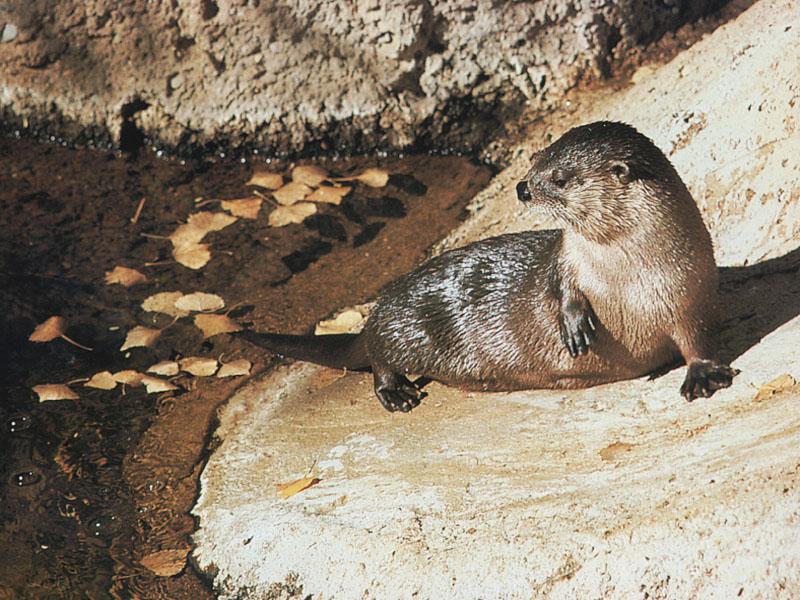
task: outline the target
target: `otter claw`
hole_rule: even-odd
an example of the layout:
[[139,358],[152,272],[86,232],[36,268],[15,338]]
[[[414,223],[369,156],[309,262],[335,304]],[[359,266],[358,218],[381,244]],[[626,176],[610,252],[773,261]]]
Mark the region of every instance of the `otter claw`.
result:
[[561,338],[566,347],[573,358],[588,353],[589,348],[596,338],[596,331],[595,318],[588,305],[584,310],[578,310],[564,311],[561,316],[560,323],[560,330]]
[[383,407],[390,412],[409,412],[419,404],[425,393],[420,391],[416,385],[404,377],[400,376],[396,376],[388,381],[386,386],[376,389],[376,393]]
[[693,362],[689,365],[687,375],[680,389],[681,394],[690,402],[699,397],[709,398],[719,389],[730,387],[733,379],[740,371],[729,366],[710,360],[701,360]]

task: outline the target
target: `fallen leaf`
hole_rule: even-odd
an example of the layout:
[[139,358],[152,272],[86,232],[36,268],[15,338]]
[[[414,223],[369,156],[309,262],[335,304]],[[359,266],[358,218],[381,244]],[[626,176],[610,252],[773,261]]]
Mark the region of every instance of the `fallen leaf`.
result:
[[304,477],[289,483],[283,484],[276,484],[277,492],[278,496],[284,499],[286,499],[320,482],[320,479],[315,477]]
[[307,201],[328,203],[335,205],[339,205],[344,197],[350,192],[352,188],[344,186],[329,186],[322,186],[313,191],[310,195],[306,197]]
[[139,561],[141,565],[159,577],[171,577],[180,573],[183,569],[185,565],[189,550],[187,547],[182,549],[163,550],[152,553],[144,557]]
[[799,385],[792,375],[788,374],[782,374],[768,383],[761,386],[753,400],[758,402],[763,401],[781,392],[789,390]]
[[268,220],[269,225],[273,227],[281,227],[293,223],[302,223],[305,218],[317,212],[317,208],[314,203],[306,202],[301,202],[290,206],[286,206],[278,207],[270,213]]
[[242,358],[223,364],[222,365],[216,375],[219,378],[247,375],[249,374],[253,363],[246,359]]
[[229,200],[225,200],[221,202],[221,207],[225,210],[229,211],[232,215],[243,218],[250,219],[257,219],[262,203],[262,198],[255,198]]
[[203,357],[185,357],[178,362],[181,370],[189,373],[195,376],[213,376],[217,371],[218,367],[218,363],[215,358]]
[[384,187],[387,183],[389,178],[389,174],[385,169],[375,168],[369,168],[354,178],[370,187],[377,188]]
[[148,394],[175,390],[179,389],[174,385],[166,380],[147,375],[142,375],[140,381],[145,387]]
[[301,166],[296,166],[292,171],[291,175],[294,182],[298,182],[313,187],[317,186],[328,178],[328,174],[327,171],[317,166],[311,165],[303,165]]
[[255,171],[250,180],[247,181],[245,185],[253,185],[272,190],[280,188],[283,184],[283,179],[280,174],[263,171]]
[[300,182],[293,181],[274,191],[273,190],[273,195],[280,205],[289,206],[303,200],[306,196],[312,192],[312,188],[305,184]]
[[173,249],[173,256],[178,263],[194,270],[204,267],[211,260],[211,253],[208,244],[199,244],[182,246]]
[[188,310],[181,309],[176,306],[176,302],[185,296],[183,293],[178,291],[172,292],[160,292],[150,296],[144,300],[141,306],[143,310],[150,312],[157,312],[180,318],[190,314]]
[[242,327],[225,315],[211,314],[196,314],[194,319],[194,323],[203,333],[205,339],[222,333],[228,333],[242,330]]
[[75,400],[79,398],[79,396],[65,384],[41,384],[33,387],[33,391],[38,395],[40,402],[59,400]]
[[137,371],[131,370],[123,370],[113,374],[113,378],[116,382],[132,386],[136,386],[140,385],[143,375]]
[[188,311],[212,311],[224,308],[225,304],[224,300],[219,295],[203,292],[196,292],[191,294],[185,295],[175,301],[175,307],[181,310]]
[[149,328],[142,326],[136,326],[128,332],[124,343],[120,349],[120,351],[124,351],[130,348],[139,347],[150,347],[156,342],[162,330]]
[[176,228],[176,229],[169,237],[174,249],[181,248],[181,247],[197,245],[203,239],[207,232],[193,225],[187,224],[182,224]]
[[137,284],[147,282],[147,277],[137,270],[117,265],[113,270],[106,272],[105,277],[106,284],[120,284],[125,287],[130,287]]
[[148,373],[170,377],[178,374],[180,369],[178,363],[174,361],[163,361],[153,365],[147,369]]
[[103,371],[94,374],[84,385],[86,387],[96,388],[97,389],[110,390],[116,388],[117,382],[111,372],[107,371]]
[[179,226],[169,237],[175,249],[187,246],[194,246],[200,243],[207,233],[223,229],[237,220],[234,216],[221,212],[214,213],[207,211],[200,211],[189,216],[187,223]]
[[52,341],[57,338],[61,338],[73,345],[85,350],[91,351],[92,349],[77,342],[69,337],[64,333],[65,327],[65,322],[63,318],[59,316],[52,316],[37,326],[29,337],[29,341],[40,343]]
[[365,322],[364,316],[357,310],[348,309],[340,313],[334,319],[320,321],[315,328],[315,335],[324,335],[346,333],[350,333]]

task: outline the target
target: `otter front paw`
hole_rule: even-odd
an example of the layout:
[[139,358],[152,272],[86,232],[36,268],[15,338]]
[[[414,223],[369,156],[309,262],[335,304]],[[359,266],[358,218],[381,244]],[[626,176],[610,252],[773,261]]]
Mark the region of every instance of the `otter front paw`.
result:
[[426,395],[404,377],[398,377],[392,387],[381,387],[376,389],[376,393],[383,407],[390,412],[408,412],[420,404],[421,399]]
[[711,397],[716,390],[728,387],[732,384],[732,379],[741,371],[715,361],[707,360],[693,361],[688,367],[687,375],[680,389],[681,394],[690,402],[698,397]]
[[596,336],[596,317],[590,305],[587,302],[581,306],[572,303],[562,310],[560,318],[560,330],[561,338],[573,358],[587,353]]

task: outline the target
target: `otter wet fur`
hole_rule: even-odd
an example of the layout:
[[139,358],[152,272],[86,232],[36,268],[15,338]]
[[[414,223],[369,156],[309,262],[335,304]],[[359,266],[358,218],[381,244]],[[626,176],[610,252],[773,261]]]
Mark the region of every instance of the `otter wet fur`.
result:
[[245,331],[239,334],[258,345],[284,355],[339,368],[372,369],[376,396],[388,411],[407,411],[418,405],[423,393],[406,377],[412,373],[464,389],[498,391],[543,388],[581,388],[646,375],[682,359],[689,367],[680,392],[690,401],[729,386],[738,371],[718,361],[715,345],[718,276],[710,237],[693,198],[670,162],[652,141],[627,124],[598,122],[574,128],[534,156],[531,168],[516,189],[519,201],[544,210],[563,224],[563,230],[534,231],[498,236],[443,253],[385,287],[359,335],[296,336]]

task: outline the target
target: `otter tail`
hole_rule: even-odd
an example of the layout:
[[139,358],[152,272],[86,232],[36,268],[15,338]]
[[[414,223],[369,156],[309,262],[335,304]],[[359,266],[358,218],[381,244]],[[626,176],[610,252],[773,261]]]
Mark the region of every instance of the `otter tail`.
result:
[[369,368],[371,363],[368,359],[363,337],[358,334],[308,335],[294,335],[267,333],[261,333],[250,330],[243,330],[234,334],[256,345],[281,355],[330,367],[353,370],[365,370]]

